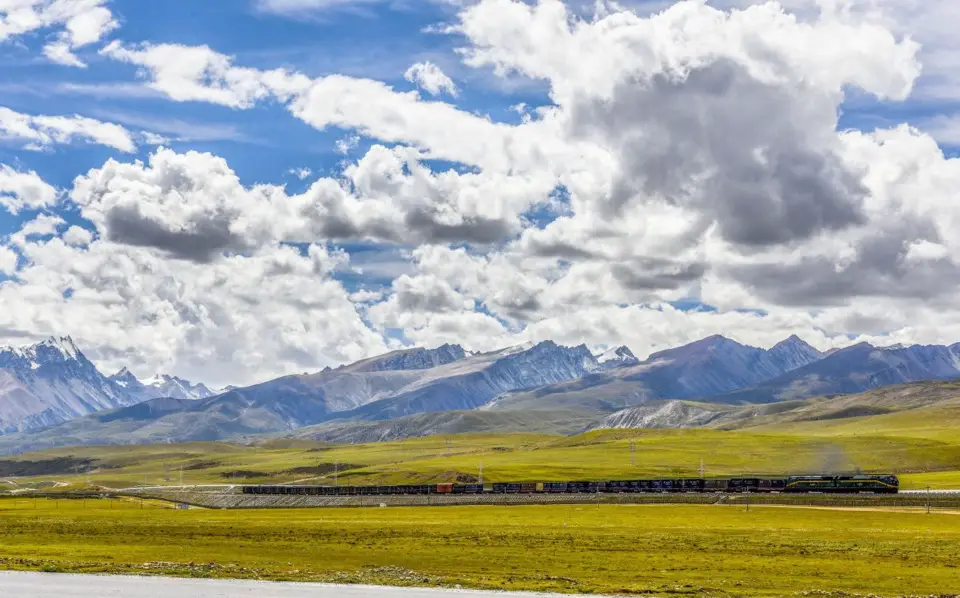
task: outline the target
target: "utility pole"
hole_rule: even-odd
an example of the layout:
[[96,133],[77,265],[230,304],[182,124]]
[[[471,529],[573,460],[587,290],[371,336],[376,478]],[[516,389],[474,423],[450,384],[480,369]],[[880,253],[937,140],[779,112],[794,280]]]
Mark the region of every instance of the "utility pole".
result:
[[183,466],[181,463],[180,468],[180,485],[182,488],[184,484],[183,477]]
[[698,472],[700,478],[703,479],[704,477],[705,472],[703,458],[702,460],[701,458]]
[[930,514],[931,510],[930,497],[930,486],[926,486],[926,514]]
[[482,487],[483,483],[483,464],[481,459],[479,466],[479,477],[478,482],[481,487]]
[[635,440],[631,440],[630,444],[631,456],[631,461],[632,467],[636,468],[635,449]]
[[338,472],[339,462],[335,460],[334,478],[334,482],[335,486],[338,486]]

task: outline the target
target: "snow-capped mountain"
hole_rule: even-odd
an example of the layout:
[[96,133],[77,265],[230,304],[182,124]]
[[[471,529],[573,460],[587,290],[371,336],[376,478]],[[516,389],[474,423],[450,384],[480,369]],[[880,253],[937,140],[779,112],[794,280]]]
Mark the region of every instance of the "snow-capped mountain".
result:
[[[129,442],[214,440],[321,425],[327,431],[444,412],[480,414],[463,418],[485,430],[483,422],[515,422],[562,413],[560,420],[604,427],[641,427],[701,425],[723,415],[724,404],[763,403],[820,395],[847,394],[888,385],[930,379],[960,378],[960,346],[898,346],[879,348],[863,343],[823,354],[794,335],[769,349],[748,346],[719,335],[661,351],[640,362],[627,347],[617,347],[596,357],[585,346],[565,347],[551,341],[524,344],[486,353],[468,352],[458,345],[405,349],[311,374],[286,376],[248,387],[217,391],[166,375],[141,381],[126,368],[106,379],[68,338],[52,339],[28,347],[0,349],[0,432],[31,430],[91,414],[40,433],[48,447],[63,438],[93,442]],[[94,412],[115,408],[105,415]]]
[[52,337],[39,343],[22,347],[0,347],[0,434],[39,428],[57,424],[93,412],[132,405],[140,400],[125,392],[123,388],[101,374],[76,346],[70,337]]
[[217,394],[201,383],[194,383],[178,377],[166,375],[157,375],[146,380],[139,380],[128,368],[124,368],[109,378],[128,393],[143,400],[163,397],[167,397],[185,400],[194,400],[206,398]]
[[635,365],[640,363],[640,361],[627,346],[621,346],[610,349],[596,356],[597,361],[603,369],[610,369],[628,365]]

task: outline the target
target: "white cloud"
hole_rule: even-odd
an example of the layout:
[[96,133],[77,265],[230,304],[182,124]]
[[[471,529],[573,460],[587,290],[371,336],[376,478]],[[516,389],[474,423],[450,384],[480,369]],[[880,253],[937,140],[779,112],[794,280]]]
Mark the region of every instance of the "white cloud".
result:
[[288,173],[292,175],[301,180],[305,180],[310,177],[313,173],[311,169],[304,167],[289,170]]
[[10,244],[21,248],[26,247],[29,242],[48,237],[56,236],[61,227],[65,224],[64,220],[58,216],[49,214],[39,214],[32,220],[23,223],[20,229],[9,237]]
[[335,146],[336,152],[345,156],[358,147],[361,137],[354,135],[337,140]]
[[258,100],[267,96],[268,91],[263,80],[265,75],[257,70],[233,66],[231,58],[216,52],[205,46],[193,47],[170,44],[153,45],[148,43],[137,47],[127,47],[115,40],[100,51],[105,56],[142,67],[143,75],[150,78],[149,86],[177,101],[202,101],[238,108],[249,108]]
[[18,254],[9,247],[0,245],[0,274],[9,276],[16,273],[18,265]]
[[0,282],[0,328],[30,330],[39,334],[70,332],[87,353],[107,371],[127,365],[134,369],[168,371],[213,384],[253,383],[273,376],[311,371],[385,350],[381,337],[367,329],[341,285],[330,279],[330,271],[344,257],[313,245],[305,255],[290,247],[271,246],[248,256],[232,256],[207,265],[170,261],[144,249],[96,241],[84,248],[72,247],[57,238],[47,241],[29,241],[22,248],[26,262],[15,281]]
[[427,61],[412,65],[405,73],[404,77],[409,81],[415,83],[420,87],[432,95],[436,96],[442,93],[446,93],[454,97],[458,97],[458,91],[457,87],[451,79],[436,65],[431,62]]
[[93,240],[93,234],[87,229],[74,225],[69,228],[62,236],[63,241],[68,245],[76,247],[81,247],[88,246]]
[[70,116],[38,116],[21,113],[0,106],[0,139],[10,139],[25,142],[31,149],[46,149],[56,144],[65,144],[80,140],[103,145],[128,153],[136,151],[136,143],[132,134],[122,126],[76,115]]
[[70,198],[104,238],[132,245],[157,248],[175,257],[199,261],[211,261],[225,252],[247,251],[277,241],[307,243],[319,240],[380,240],[401,243],[445,243],[469,238],[478,243],[492,243],[522,228],[521,211],[548,192],[550,181],[449,171],[435,174],[420,163],[418,153],[410,149],[375,146],[358,162],[347,167],[339,178],[320,178],[301,194],[289,196],[282,187],[267,185],[244,187],[226,161],[209,153],[189,152],[182,154],[162,148],[150,156],[149,164],[108,161],[104,166],[76,179]]
[[0,205],[12,214],[16,214],[22,210],[31,210],[44,208],[52,206],[56,202],[58,195],[57,190],[46,182],[34,171],[20,172],[5,164],[0,164]]
[[68,66],[83,67],[87,66],[74,52],[79,49],[98,42],[119,26],[107,6],[108,0],[4,0],[0,5],[0,43],[30,32],[51,28],[60,30],[54,41],[49,42],[44,48],[44,53],[49,60]]
[[[932,137],[904,126],[867,134],[837,130],[839,110],[851,89],[890,102],[908,98],[921,74],[918,45],[897,35],[885,19],[816,11],[796,17],[774,1],[727,12],[701,2],[681,2],[645,17],[611,6],[595,18],[578,18],[557,1],[480,0],[466,6],[455,29],[466,39],[462,54],[467,66],[545,83],[551,103],[524,108],[520,124],[502,123],[374,80],[247,68],[207,47],[110,44],[103,54],[139,66],[147,85],[177,101],[201,101],[243,110],[273,100],[316,129],[338,127],[376,141],[364,155],[296,196],[275,185],[244,185],[226,161],[211,154],[157,150],[146,164],[111,161],[77,179],[70,196],[97,231],[97,241],[66,231],[63,240],[17,242],[30,257],[13,300],[53,289],[49,313],[65,314],[62,285],[75,289],[68,307],[94,314],[64,323],[79,326],[97,347],[119,347],[159,370],[174,362],[184,376],[207,363],[224,379],[234,358],[242,375],[299,368],[383,349],[382,333],[397,328],[416,343],[460,342],[480,350],[544,337],[567,343],[627,344],[640,354],[717,333],[766,347],[794,332],[823,348],[847,342],[847,335],[924,342],[960,341],[960,210],[953,198],[960,183],[960,161],[946,158]],[[348,293],[329,274],[348,265],[326,243],[359,238],[412,247],[412,265],[385,290]],[[319,282],[325,290],[311,318],[341,318],[328,338],[316,339],[318,322],[279,305],[277,297],[301,296]],[[421,68],[409,76],[430,93],[451,89]],[[685,312],[669,305],[676,300],[702,301],[719,307],[718,312]],[[279,261],[292,277],[256,284]],[[269,325],[247,324],[254,307],[277,317]],[[106,323],[111,317],[142,333],[128,339]],[[280,243],[317,246],[312,261]],[[460,168],[440,172],[428,167],[435,160],[454,161]],[[235,347],[249,347],[261,357],[238,358]],[[347,352],[335,348],[350,338],[362,339]],[[279,366],[264,365],[276,353]]]

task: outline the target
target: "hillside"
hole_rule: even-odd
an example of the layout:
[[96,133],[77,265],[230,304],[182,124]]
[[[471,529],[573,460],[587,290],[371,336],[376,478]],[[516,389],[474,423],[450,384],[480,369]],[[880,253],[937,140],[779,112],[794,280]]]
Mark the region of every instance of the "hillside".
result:
[[[335,463],[342,483],[406,483],[452,481],[477,475],[481,462],[486,481],[565,479],[628,479],[632,477],[698,475],[701,465],[707,475],[814,473],[863,470],[898,473],[907,487],[960,487],[960,382],[912,384],[851,397],[806,400],[780,404],[745,407],[672,401],[658,403],[662,413],[677,414],[676,405],[724,415],[695,429],[648,429],[604,429],[570,436],[496,433],[442,434],[448,431],[495,429],[519,421],[524,427],[550,421],[548,414],[531,412],[464,412],[417,415],[390,422],[356,423],[335,430],[317,426],[296,431],[296,438],[247,438],[244,445],[221,443],[162,444],[126,447],[70,447],[0,459],[0,483],[11,489],[56,481],[74,487],[90,483],[122,488],[139,484],[177,484],[182,467],[185,484],[202,484],[306,481],[331,484]],[[404,435],[430,433],[429,437],[391,441],[390,426],[415,429],[399,430]],[[317,438],[358,444],[320,443]],[[510,414],[508,421],[495,419]]]
[[444,411],[412,415],[385,421],[343,423],[335,421],[299,429],[285,437],[340,443],[360,443],[383,442],[442,435],[461,434],[506,434],[525,433],[567,435],[578,433],[595,420],[596,416],[582,411],[570,410],[556,410],[542,411],[536,410],[497,412],[471,410],[467,411]]
[[[960,425],[960,381],[928,381],[881,388],[858,394],[812,398],[757,405],[735,405],[686,401],[659,401],[622,410],[593,425],[589,429],[710,428],[724,430],[801,430],[806,433],[821,434],[825,431],[858,427],[866,434],[876,429],[897,430],[893,422],[903,421],[904,434],[913,435],[919,430],[924,437],[930,437],[931,430],[943,431],[951,429],[954,423]],[[922,420],[930,424],[916,427]]]
[[854,394],[881,387],[925,380],[950,379],[960,377],[960,345],[944,346],[924,346],[877,348],[864,342],[832,353],[825,357],[771,379],[760,384],[715,397],[715,401],[730,403],[759,403],[789,400],[820,395]]

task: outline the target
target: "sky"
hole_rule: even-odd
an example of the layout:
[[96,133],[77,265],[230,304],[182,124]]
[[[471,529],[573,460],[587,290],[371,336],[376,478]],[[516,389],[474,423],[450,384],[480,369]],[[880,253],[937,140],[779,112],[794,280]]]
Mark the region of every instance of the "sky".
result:
[[163,372],[221,387],[312,371],[404,347],[458,343],[474,351],[545,340],[603,349],[625,343],[639,356],[718,333],[763,348],[795,334],[822,350],[867,341],[879,345],[960,342],[960,40],[960,14],[954,0],[670,0],[623,2],[567,0],[0,0],[0,344],[25,344],[50,335],[68,335],[107,374],[126,366],[142,378]]

